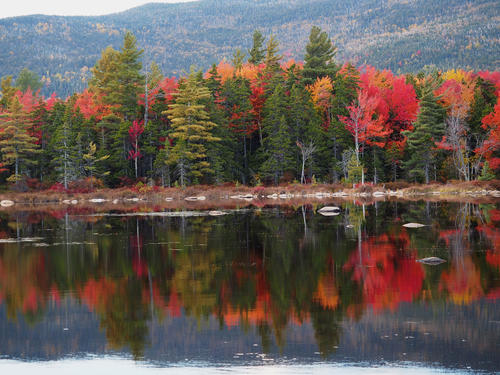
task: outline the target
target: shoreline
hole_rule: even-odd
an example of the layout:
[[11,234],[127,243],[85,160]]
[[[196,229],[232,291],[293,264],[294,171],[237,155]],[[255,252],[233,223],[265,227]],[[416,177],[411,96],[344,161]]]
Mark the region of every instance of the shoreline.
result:
[[124,206],[151,205],[161,208],[172,209],[184,207],[203,208],[249,206],[283,205],[293,205],[334,202],[356,201],[362,203],[391,200],[414,201],[420,200],[433,201],[452,201],[488,203],[500,202],[500,180],[487,181],[459,182],[447,184],[418,184],[397,188],[392,188],[394,184],[366,185],[351,189],[341,185],[328,185],[324,184],[312,185],[292,184],[266,187],[262,186],[253,187],[245,186],[213,186],[199,185],[182,188],[158,188],[146,187],[139,189],[129,188],[101,189],[86,193],[57,192],[51,191],[0,193],[0,211],[19,208],[51,206],[84,207],[106,207],[111,210]]

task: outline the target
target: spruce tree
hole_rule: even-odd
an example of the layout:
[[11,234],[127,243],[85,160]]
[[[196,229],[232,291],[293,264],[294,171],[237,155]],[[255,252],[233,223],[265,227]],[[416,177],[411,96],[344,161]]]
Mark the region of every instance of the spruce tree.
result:
[[329,75],[332,76],[338,70],[334,60],[336,53],[336,48],[332,43],[326,32],[322,31],[319,27],[313,26],[311,30],[308,43],[306,46],[306,52],[304,60],[303,78],[306,85],[313,84],[317,78]]
[[407,136],[407,149],[409,158],[405,164],[407,173],[410,178],[423,178],[426,184],[430,182],[430,170],[432,162],[436,152],[436,147],[435,143],[440,140],[444,132],[444,125],[445,109],[438,104],[438,98],[434,95],[435,85],[434,80],[427,80],[422,88],[422,96],[420,100],[420,109],[413,130],[405,132]]
[[[200,79],[198,73],[192,68],[190,74],[180,86],[174,103],[170,105],[167,111],[168,116],[171,122],[172,132],[170,135],[174,142],[175,146],[170,161],[177,159],[187,165],[185,170],[189,169],[188,177],[195,183],[200,181],[204,177],[214,172],[207,158],[207,143],[221,140],[213,135],[212,130],[217,125],[210,120],[203,101],[210,98],[210,92]],[[178,149],[179,141],[185,144],[183,151]]]

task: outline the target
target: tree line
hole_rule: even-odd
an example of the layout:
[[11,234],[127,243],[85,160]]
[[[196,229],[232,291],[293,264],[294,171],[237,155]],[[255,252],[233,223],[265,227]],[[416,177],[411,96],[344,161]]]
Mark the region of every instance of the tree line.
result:
[[223,60],[205,72],[193,67],[180,78],[164,77],[157,64],[142,65],[143,54],[133,34],[126,32],[121,49],[106,48],[92,70],[88,88],[63,100],[53,95],[46,99],[36,91],[37,77],[26,70],[14,86],[12,76],[2,78],[0,108],[0,153],[2,160],[2,180],[20,189],[43,186],[64,189],[86,186],[119,186],[142,182],[160,186],[236,183],[256,185],[289,182],[314,183],[377,183],[401,180],[416,182],[486,179],[498,177],[500,162],[500,72],[451,70],[444,72],[429,68],[415,74],[397,75],[390,71],[335,61],[337,49],[327,34],[318,27],[312,27],[303,62],[285,59],[279,53],[279,43],[274,36],[265,37],[258,31],[254,31],[252,47],[247,51],[235,50],[231,60]]

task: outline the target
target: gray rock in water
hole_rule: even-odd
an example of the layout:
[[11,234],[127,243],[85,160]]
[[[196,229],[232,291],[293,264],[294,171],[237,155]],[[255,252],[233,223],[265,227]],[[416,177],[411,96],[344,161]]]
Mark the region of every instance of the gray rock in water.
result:
[[420,228],[425,226],[424,224],[416,223],[406,223],[408,224],[404,224],[403,227],[410,228]]
[[446,262],[446,260],[436,257],[425,257],[427,258],[419,259],[416,261],[418,262],[429,265],[437,265]]

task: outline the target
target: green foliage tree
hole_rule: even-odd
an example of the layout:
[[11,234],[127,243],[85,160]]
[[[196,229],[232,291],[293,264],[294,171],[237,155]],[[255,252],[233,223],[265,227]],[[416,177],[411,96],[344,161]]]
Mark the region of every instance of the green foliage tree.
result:
[[329,75],[333,76],[338,69],[335,63],[334,58],[336,54],[336,48],[332,43],[327,33],[323,31],[317,26],[313,26],[309,36],[309,41],[306,47],[306,53],[304,59],[303,79],[305,84],[313,84],[318,77]]
[[345,182],[354,184],[358,183],[362,180],[363,170],[363,165],[357,160],[356,155],[353,151],[352,155],[349,160],[347,166],[347,174],[348,176]]
[[280,66],[279,64],[282,58],[279,54],[279,43],[276,39],[274,35],[271,35],[268,41],[266,48],[266,52],[264,61],[266,66],[266,70],[273,72],[280,70]]
[[88,85],[96,92],[102,95],[105,103],[113,105],[118,113],[127,121],[136,118],[138,114],[138,102],[139,94],[143,92],[144,83],[145,79],[141,72],[142,64],[140,61],[143,51],[138,49],[136,43],[136,38],[131,32],[127,32],[124,37],[123,44],[119,52],[110,47],[106,48],[103,52],[101,58],[96,64],[92,71],[93,76]]
[[263,131],[265,135],[262,156],[262,163],[260,166],[261,175],[266,178],[272,178],[274,183],[278,184],[280,180],[284,175],[286,171],[295,171],[294,154],[294,143],[291,137],[291,132],[286,120],[286,109],[287,109],[283,87],[282,85],[278,85],[271,96],[267,101],[264,108]]
[[14,165],[14,173],[6,180],[17,183],[22,179],[22,174],[27,172],[25,167],[36,164],[36,160],[32,157],[40,151],[36,144],[36,138],[30,135],[28,131],[31,125],[31,120],[28,114],[23,111],[22,106],[18,99],[14,98],[9,107],[7,113],[4,114],[5,121],[0,124],[0,131],[1,135],[0,146],[0,150],[2,154],[2,159],[6,165]]
[[[290,137],[292,141],[302,145],[297,148],[294,154],[295,163],[294,168],[297,178],[300,170],[301,181],[305,179],[304,170],[307,167],[309,171],[309,177],[316,172],[316,166],[318,146],[321,142],[323,135],[320,127],[321,119],[311,100],[310,94],[301,83],[294,83],[290,90],[290,94],[288,101],[287,121],[290,126]],[[308,154],[307,159],[307,165],[304,164],[304,155]]]
[[253,43],[252,48],[248,51],[249,57],[249,58],[248,62],[252,64],[256,65],[260,64],[263,60],[265,56],[265,53],[264,55],[265,49],[263,48],[263,44],[265,40],[265,39],[262,34],[259,30],[255,30],[253,34]]
[[[174,141],[175,145],[171,155],[170,161],[178,160],[178,162],[187,163],[189,170],[189,177],[191,177],[193,182],[198,182],[204,177],[214,172],[207,158],[206,149],[207,143],[221,140],[212,134],[212,129],[218,125],[210,121],[203,101],[210,98],[210,93],[207,87],[200,81],[198,72],[191,68],[191,72],[181,85],[175,99],[175,103],[169,105],[167,112],[169,118],[171,122],[172,132],[170,135]],[[184,151],[179,149],[179,141],[185,143]]]
[[439,141],[444,132],[444,125],[445,109],[438,104],[438,99],[434,93],[436,86],[436,81],[427,79],[422,88],[422,96],[420,100],[420,108],[413,131],[404,132],[407,136],[407,148],[409,157],[405,164],[407,173],[410,178],[423,178],[426,184],[430,182],[430,170],[436,151],[436,147],[435,143]]
[[1,93],[0,106],[1,106],[6,109],[9,105],[16,92],[16,88],[12,84],[12,76],[5,76],[7,77],[2,77],[1,82],[1,87],[0,85]]
[[38,75],[34,72],[24,67],[19,74],[16,80],[15,85],[16,83],[16,88],[25,93],[29,88],[33,92],[37,91],[43,87],[43,85]]
[[63,182],[65,189],[68,189],[68,182],[79,177],[78,168],[78,154],[75,147],[76,140],[74,128],[71,108],[70,106],[66,106],[61,123],[57,127],[51,140],[51,147],[54,157],[51,161]]
[[97,151],[97,147],[95,143],[91,142],[90,141],[87,151],[83,156],[84,165],[84,169],[90,178],[91,184],[91,188],[93,188],[94,178],[101,178],[110,174],[110,172],[103,169],[103,162],[109,158],[109,155],[98,156]]
[[489,164],[486,160],[483,165],[482,171],[480,177],[479,175],[479,180],[482,181],[489,181],[495,179],[495,173],[493,172],[489,166]]

